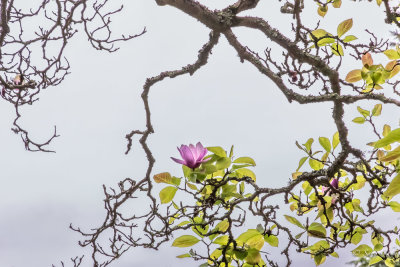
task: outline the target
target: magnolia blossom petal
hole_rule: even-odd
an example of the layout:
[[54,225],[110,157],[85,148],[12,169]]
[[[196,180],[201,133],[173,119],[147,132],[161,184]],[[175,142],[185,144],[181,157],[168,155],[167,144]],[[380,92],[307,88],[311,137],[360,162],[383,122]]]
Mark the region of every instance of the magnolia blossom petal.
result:
[[189,147],[194,159],[197,160],[199,155],[199,152],[193,144],[190,144]]
[[338,179],[334,178],[330,183],[332,186],[333,187],[336,189],[338,189]]
[[182,153],[182,157],[183,159],[186,163],[188,167],[193,168],[192,166],[194,166],[196,162],[190,149],[188,146],[183,146],[181,149]]
[[186,165],[185,164],[187,163],[185,161],[171,157],[172,160],[180,164]]
[[200,160],[202,160],[207,153],[208,151],[206,147],[205,149],[199,141],[196,146],[197,150],[198,148],[199,154],[199,155],[197,159]]

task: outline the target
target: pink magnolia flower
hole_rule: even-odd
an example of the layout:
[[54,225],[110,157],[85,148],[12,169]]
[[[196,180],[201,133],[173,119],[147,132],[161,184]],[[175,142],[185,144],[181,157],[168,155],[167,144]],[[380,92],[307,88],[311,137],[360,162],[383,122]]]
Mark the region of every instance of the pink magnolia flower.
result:
[[185,145],[181,145],[181,147],[177,148],[181,155],[182,159],[182,160],[171,157],[171,159],[178,163],[182,164],[190,168],[194,169],[198,167],[204,162],[209,161],[204,159],[205,156],[208,151],[206,148],[205,149],[199,141],[195,146],[192,144],[188,145],[190,146]]
[[[330,183],[333,188],[338,189],[338,183],[339,183],[337,178],[334,178]],[[327,195],[331,195],[330,188],[328,187],[323,186],[322,189],[322,194],[326,194],[324,193],[327,192]],[[333,194],[332,197],[332,203],[334,204],[336,201],[338,197],[338,195],[337,194]]]

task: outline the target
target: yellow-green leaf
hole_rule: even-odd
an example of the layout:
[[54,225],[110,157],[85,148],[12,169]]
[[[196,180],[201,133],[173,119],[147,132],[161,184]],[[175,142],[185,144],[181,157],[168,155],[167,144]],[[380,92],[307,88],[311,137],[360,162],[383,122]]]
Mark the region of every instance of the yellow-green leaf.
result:
[[350,83],[354,83],[358,81],[362,80],[361,71],[361,70],[357,69],[359,70],[353,70],[348,73],[345,79],[346,81]]
[[342,41],[346,43],[350,42],[354,40],[355,40],[359,39],[355,36],[353,35],[349,35],[345,37]]
[[189,247],[194,245],[200,241],[200,240],[195,237],[191,235],[184,235],[179,237],[174,240],[172,246],[177,247]]
[[337,252],[332,252],[334,253],[329,254],[334,257],[339,258],[339,256]]
[[385,137],[381,139],[376,142],[375,143],[374,147],[376,148],[380,148],[386,146],[395,142],[396,142],[400,141],[400,128],[394,130],[389,132]]
[[319,223],[314,222],[308,227],[307,231],[309,234],[309,235],[320,238],[325,238],[326,234],[326,230],[324,226],[323,225]]
[[392,49],[387,49],[389,50],[384,51],[384,54],[389,58],[387,59],[395,60],[400,58],[400,56],[396,50]]
[[332,143],[333,149],[335,149],[338,145],[340,143],[339,134],[337,131],[333,136]]
[[197,191],[198,189],[194,184],[188,183],[187,184],[187,185],[190,189],[195,190]]
[[249,169],[245,168],[241,168],[241,169],[236,170],[236,174],[240,177],[239,178],[245,177],[249,177],[254,181],[256,181],[256,176],[254,172]]
[[277,236],[273,235],[265,235],[264,238],[265,241],[269,244],[274,247],[278,247],[279,243],[279,238],[278,240]]
[[310,158],[309,163],[310,167],[315,170],[319,170],[323,168],[324,164],[321,162],[317,160],[311,159]]
[[352,120],[354,123],[363,124],[365,122],[365,118],[363,117],[357,117]]
[[287,220],[291,223],[303,229],[304,229],[304,227],[297,219],[293,217],[288,215],[284,215],[284,216],[286,219]]
[[367,256],[371,254],[373,250],[370,246],[364,244],[359,246],[356,249],[352,250],[353,255],[357,257],[363,257]]
[[298,167],[296,170],[297,173],[298,171],[302,166],[308,158],[308,156],[306,157],[304,157],[300,159]]
[[215,147],[207,147],[207,150],[211,152],[220,157],[227,157],[226,152],[222,147],[217,146]]
[[325,137],[319,137],[319,142],[324,149],[328,152],[332,151],[331,150],[331,144],[329,139]]
[[247,250],[247,255],[245,259],[246,262],[253,265],[258,264],[261,260],[261,255],[258,249],[251,248]]
[[382,1],[383,0],[376,0],[376,1],[379,7],[381,5]]
[[215,244],[217,244],[223,246],[227,245],[229,238],[229,236],[227,235],[223,235],[225,236],[221,236],[217,238],[212,242]]
[[331,45],[331,47],[332,53],[338,56],[342,56],[344,55],[343,48],[340,44],[335,43]]
[[380,158],[380,161],[389,162],[397,159],[400,158],[400,146],[399,146],[393,150],[388,152],[384,157]]
[[382,104],[376,104],[373,109],[372,112],[372,116],[377,116],[381,115],[382,108]]
[[232,162],[234,163],[238,163],[249,164],[253,166],[256,166],[256,164],[254,160],[252,158],[248,157],[240,157],[238,158]]
[[338,25],[337,30],[338,37],[340,37],[345,33],[351,29],[353,25],[353,21],[350,17],[350,19],[348,19],[342,22]]
[[362,107],[357,106],[357,109],[360,114],[364,117],[366,117],[370,115],[370,112],[367,110],[360,108]]
[[173,186],[168,186],[170,187],[166,187],[160,191],[159,196],[162,204],[169,203],[173,198],[174,197],[177,190],[177,188]]
[[399,203],[395,201],[391,201],[387,204],[392,208],[392,210],[396,212],[400,212],[400,203]]
[[380,256],[375,256],[371,258],[369,262],[369,266],[377,263],[383,260]]
[[185,258],[190,257],[192,256],[188,253],[186,253],[181,255],[175,256],[178,258]]
[[385,192],[384,191],[383,196],[389,198],[389,199],[396,195],[400,193],[400,173],[395,176],[395,177],[389,185]]

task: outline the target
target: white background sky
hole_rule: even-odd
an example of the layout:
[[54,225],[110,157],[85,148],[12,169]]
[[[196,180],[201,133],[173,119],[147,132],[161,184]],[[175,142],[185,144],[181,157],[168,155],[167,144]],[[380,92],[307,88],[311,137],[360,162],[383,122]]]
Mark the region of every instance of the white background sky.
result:
[[[70,43],[68,54],[73,73],[59,86],[42,92],[40,101],[31,107],[22,109],[24,126],[39,140],[51,135],[53,125],[57,125],[60,136],[52,145],[57,154],[26,152],[19,138],[10,131],[13,118],[13,107],[0,100],[0,165],[1,169],[0,184],[0,267],[42,267],[83,253],[77,242],[81,237],[67,228],[70,223],[88,229],[101,223],[104,215],[102,185],[116,186],[117,182],[126,177],[142,179],[147,163],[138,143],[134,142],[133,151],[125,157],[126,142],[124,136],[133,129],[144,129],[144,111],[140,96],[145,79],[162,71],[176,69],[196,61],[197,52],[208,39],[209,30],[193,19],[173,8],[157,6],[152,0],[126,1],[124,12],[116,18],[113,25],[119,32],[138,33],[145,25],[148,31],[145,35],[121,46],[121,50],[113,54],[102,53],[90,48],[82,35]],[[331,117],[331,106],[327,104],[306,105],[289,104],[283,94],[265,77],[247,63],[241,64],[234,51],[222,37],[207,64],[192,77],[188,75],[159,83],[151,89],[150,102],[155,133],[148,140],[157,161],[153,173],[167,171],[180,176],[180,166],[170,160],[169,156],[177,156],[176,146],[200,141],[207,146],[219,145],[228,149],[234,143],[237,156],[251,155],[257,162],[256,172],[259,184],[270,187],[284,186],[302,155],[294,144],[295,140],[303,142],[310,137],[332,136],[335,130]],[[351,4],[344,3],[340,10],[328,10],[327,21],[320,26],[333,33],[340,22],[355,15],[352,33],[356,35],[365,28],[380,32],[388,30],[383,23],[383,12],[377,10],[374,3]],[[129,252],[112,266],[198,266],[190,260],[179,260],[174,257],[186,251],[165,244],[159,252],[140,249]],[[256,12],[248,13],[265,17],[277,29],[287,29],[290,25],[289,15],[280,15],[278,1],[261,1]],[[263,35],[252,30],[238,29],[234,31],[243,43],[260,52],[265,48],[266,41]],[[367,143],[369,127],[353,126],[349,137],[360,145]],[[212,8],[226,7],[230,1],[203,1]],[[305,24],[316,20],[316,6],[304,18]],[[387,118],[395,126],[399,113],[393,110]],[[327,266],[348,261],[348,256],[335,261],[327,260]],[[295,264],[309,262],[308,256],[295,257]],[[356,107],[352,105],[347,121],[351,122]],[[349,61],[348,70],[360,67],[356,63]],[[132,210],[140,209],[140,202]],[[362,106],[373,106],[372,102]],[[87,260],[84,266],[91,266]]]

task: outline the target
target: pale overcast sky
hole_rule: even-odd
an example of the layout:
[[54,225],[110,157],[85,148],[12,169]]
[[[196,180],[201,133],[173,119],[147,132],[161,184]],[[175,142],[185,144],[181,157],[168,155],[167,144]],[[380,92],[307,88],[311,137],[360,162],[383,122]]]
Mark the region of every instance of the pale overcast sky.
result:
[[[83,35],[69,43],[68,54],[72,73],[61,85],[42,92],[39,102],[22,109],[22,123],[36,139],[43,140],[50,135],[55,124],[61,136],[50,145],[57,153],[33,153],[25,151],[21,139],[10,131],[14,108],[4,101],[0,101],[0,160],[1,164],[0,189],[0,267],[44,267],[86,252],[76,244],[80,236],[68,229],[70,222],[86,230],[99,225],[104,218],[102,184],[113,187],[125,177],[142,179],[147,161],[138,143],[134,143],[133,150],[128,156],[124,155],[126,147],[125,134],[134,129],[144,129],[144,111],[140,96],[145,79],[162,71],[176,69],[196,61],[197,52],[208,39],[209,30],[192,18],[174,8],[157,6],[153,0],[124,1],[125,9],[114,21],[114,28],[120,32],[137,33],[146,27],[148,32],[143,36],[121,45],[121,49],[113,54],[102,53],[90,48]],[[241,64],[235,52],[222,37],[206,65],[194,75],[165,80],[152,88],[150,98],[155,134],[150,136],[149,143],[156,159],[154,173],[166,171],[181,176],[179,165],[170,160],[170,156],[177,156],[176,146],[200,141],[207,146],[219,145],[228,149],[234,143],[237,155],[251,155],[257,162],[256,172],[259,184],[270,187],[285,186],[303,154],[294,145],[296,140],[303,142],[310,137],[332,136],[335,130],[331,117],[331,106],[327,104],[305,105],[289,104],[284,96],[272,83],[249,64]],[[375,3],[354,4],[345,2],[340,10],[330,10],[321,26],[334,32],[340,22],[355,15],[352,33],[356,35],[364,29],[387,31],[382,12],[370,17]],[[112,265],[116,267],[141,266],[179,267],[200,265],[189,260],[179,260],[174,257],[185,252],[166,243],[159,251],[139,249],[130,251]],[[248,13],[266,17],[275,28],[289,30],[291,20],[280,14],[278,1],[261,1],[257,10]],[[248,29],[235,29],[242,43],[261,53],[267,42],[262,34]],[[352,127],[350,138],[361,145],[369,141],[366,127],[354,126],[350,123],[355,114],[356,106],[348,107],[350,114],[346,119]],[[307,255],[296,256],[294,266],[313,266]],[[230,1],[201,0],[204,4],[217,8],[226,7]],[[340,259],[328,260],[326,266],[341,264],[349,260],[349,253],[345,251]],[[303,22],[308,23],[318,20],[315,9],[304,15]],[[395,125],[398,118],[388,117]],[[131,209],[140,210],[139,202]],[[349,64],[348,70],[359,67]],[[92,266],[86,259],[84,266]],[[372,102],[363,106],[374,106]],[[356,13],[354,7],[360,8]]]

